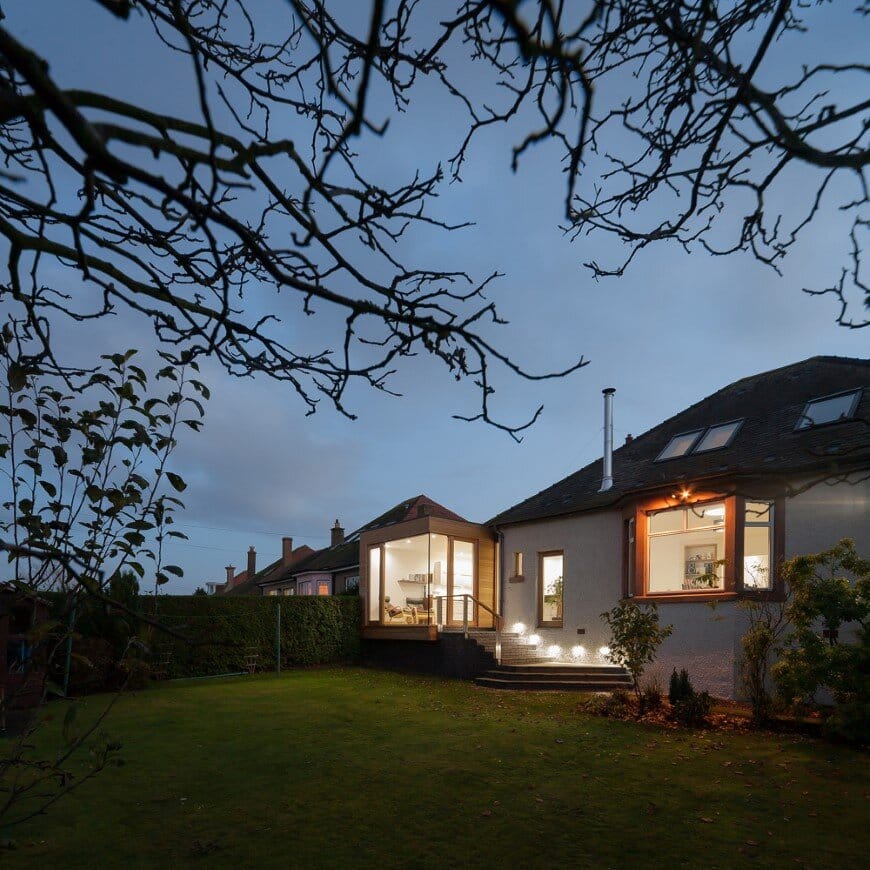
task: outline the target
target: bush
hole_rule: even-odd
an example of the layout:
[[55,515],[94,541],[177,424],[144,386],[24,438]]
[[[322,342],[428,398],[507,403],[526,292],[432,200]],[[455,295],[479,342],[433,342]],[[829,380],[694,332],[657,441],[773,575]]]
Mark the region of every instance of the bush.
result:
[[682,700],[692,697],[695,693],[686,669],[682,669],[679,674],[674,668],[670,679],[669,690],[669,702],[672,706]]
[[595,694],[585,705],[585,710],[592,715],[608,717],[621,717],[627,714],[630,704],[630,697],[627,691],[620,688],[610,693]]
[[[281,606],[281,666],[322,664],[358,660],[360,648],[359,598],[332,596],[267,597],[243,596],[162,596],[141,596],[134,600],[140,612],[158,620],[180,636],[168,634],[132,617],[108,618],[103,605],[89,600],[77,615],[72,686],[78,691],[98,691],[116,687],[132,669],[133,683],[139,683],[149,667],[153,673],[170,678],[212,675],[243,671],[249,656],[255,656],[257,670],[274,670],[276,663],[276,606]],[[124,623],[121,634],[136,637],[122,663],[117,656],[119,624]],[[58,611],[64,603],[59,595],[54,602]]]
[[[782,657],[773,670],[780,696],[787,704],[798,707],[813,699],[820,690],[828,690],[835,701],[835,708],[826,721],[826,730],[830,735],[860,743],[870,742],[870,597],[870,560],[859,558],[852,539],[843,539],[832,549],[813,555],[797,557],[784,564],[782,573],[791,590],[792,597],[786,611],[793,628]],[[848,628],[855,629],[850,638]]]
[[654,661],[658,649],[665,639],[671,635],[674,626],[660,627],[657,606],[653,604],[643,607],[631,602],[624,602],[609,611],[601,614],[601,618],[606,622],[611,631],[610,650],[610,657],[613,662],[624,667],[631,677],[640,712],[642,702],[641,698],[640,681],[647,665]]
[[712,706],[712,700],[706,691],[698,693],[693,692],[672,705],[672,718],[677,722],[686,726],[697,727],[705,723]]
[[662,691],[660,686],[657,681],[652,681],[641,691],[640,704],[641,713],[650,710],[656,710],[661,708],[663,700]]

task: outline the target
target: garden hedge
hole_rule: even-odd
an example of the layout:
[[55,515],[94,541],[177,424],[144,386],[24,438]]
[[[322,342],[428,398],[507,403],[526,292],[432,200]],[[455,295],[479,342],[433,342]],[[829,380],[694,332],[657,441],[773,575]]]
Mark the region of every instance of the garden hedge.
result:
[[[358,597],[326,596],[257,597],[251,596],[163,596],[137,596],[125,603],[184,636],[176,637],[121,613],[107,613],[104,606],[86,599],[77,612],[73,650],[80,661],[74,662],[73,687],[86,691],[112,687],[111,661],[102,662],[102,658],[119,658],[132,635],[142,641],[141,651],[133,650],[133,657],[142,659],[153,676],[176,678],[212,675],[243,671],[252,655],[258,671],[275,669],[277,606],[281,607],[281,667],[356,661],[360,653],[360,605]],[[56,617],[66,622],[64,597],[51,594]]]

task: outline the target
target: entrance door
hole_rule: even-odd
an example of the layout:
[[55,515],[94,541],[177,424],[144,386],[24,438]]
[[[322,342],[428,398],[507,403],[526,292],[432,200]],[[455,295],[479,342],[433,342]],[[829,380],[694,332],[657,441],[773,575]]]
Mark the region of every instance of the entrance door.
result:
[[467,606],[468,624],[476,624],[476,604],[470,599],[463,596],[476,596],[476,542],[472,540],[464,540],[452,538],[450,542],[448,565],[447,588],[447,623],[453,625],[462,625],[464,616],[464,607]]

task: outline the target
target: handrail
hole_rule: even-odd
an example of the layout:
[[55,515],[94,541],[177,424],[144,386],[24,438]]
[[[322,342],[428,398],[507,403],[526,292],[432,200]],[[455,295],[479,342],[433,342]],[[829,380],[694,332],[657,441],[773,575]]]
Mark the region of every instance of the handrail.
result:
[[463,594],[432,596],[436,603],[436,624],[439,630],[443,625],[443,618],[442,600],[463,598],[463,636],[468,639],[468,604],[469,600],[492,615],[496,638],[495,651],[496,664],[501,664],[501,640],[502,618],[494,609],[470,594],[462,593]]

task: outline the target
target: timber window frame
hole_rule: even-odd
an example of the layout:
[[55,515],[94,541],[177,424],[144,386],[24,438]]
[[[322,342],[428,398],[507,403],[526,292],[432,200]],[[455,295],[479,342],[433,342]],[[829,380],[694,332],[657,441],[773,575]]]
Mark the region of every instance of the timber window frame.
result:
[[[563,628],[564,622],[564,579],[565,573],[564,550],[558,550],[538,551],[537,601],[537,613],[538,617],[537,626],[543,628]],[[557,616],[550,618],[545,612],[546,597],[554,597],[546,595],[545,584],[545,567],[548,562],[557,558],[561,560],[561,572],[556,582],[559,584],[557,612]]]
[[[691,502],[679,503],[670,495],[646,499],[627,506],[623,512],[625,597],[639,600],[680,602],[685,601],[699,602],[734,599],[739,597],[781,599],[783,591],[778,569],[784,558],[785,514],[783,497],[777,495],[723,496],[719,493],[699,493]],[[725,517],[722,553],[718,554],[722,561],[722,588],[670,591],[651,591],[649,584],[649,521],[651,516],[666,510],[699,507],[717,502],[725,503]],[[744,582],[744,559],[745,531],[754,524],[746,522],[746,503],[768,502],[772,509],[771,535],[771,581],[767,587],[754,586]]]

